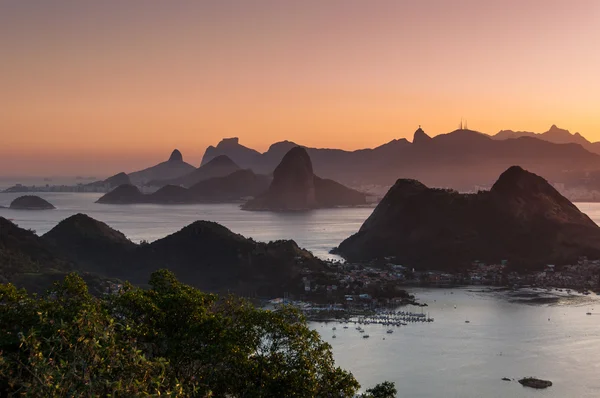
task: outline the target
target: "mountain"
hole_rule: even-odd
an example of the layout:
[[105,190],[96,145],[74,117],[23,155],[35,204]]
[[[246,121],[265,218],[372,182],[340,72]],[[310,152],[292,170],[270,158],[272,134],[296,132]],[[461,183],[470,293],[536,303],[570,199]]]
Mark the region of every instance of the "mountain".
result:
[[247,202],[242,208],[248,210],[297,211],[317,208],[366,204],[366,199],[364,194],[350,189],[334,181],[320,178],[314,175],[311,159],[306,150],[298,146],[291,149],[283,158],[281,162],[275,169],[273,173],[273,181],[265,193]]
[[392,256],[398,263],[410,266],[434,269],[455,269],[467,266],[476,260],[492,263],[507,259],[514,268],[536,267],[546,264],[562,264],[577,261],[579,256],[599,257],[600,251],[600,228],[587,216],[558,192],[544,179],[517,166],[513,166],[504,172],[489,191],[483,191],[476,194],[461,194],[454,191],[429,188],[415,180],[399,179],[389,191],[357,233],[342,242],[336,251],[350,261],[365,261]]
[[62,221],[42,237],[47,242],[57,249],[65,257],[77,264],[77,270],[85,272],[92,272],[107,276],[120,274],[120,259],[124,259],[131,255],[137,246],[129,240],[120,232],[113,229],[106,224],[96,220],[84,214],[76,214]]
[[145,196],[136,186],[129,184],[125,184],[119,186],[98,199],[96,203],[107,204],[126,204],[141,203],[145,202],[144,198]]
[[228,291],[244,294],[275,295],[302,289],[300,272],[305,268],[322,271],[323,263],[308,252],[299,248],[294,241],[281,241],[262,243],[243,237],[216,223],[204,221],[198,221],[169,236],[151,243],[135,245],[122,234],[103,223],[79,213],[63,221],[42,237],[43,241],[77,264],[78,269],[93,272],[109,277],[124,279],[141,284],[145,283],[151,272],[161,268],[167,268],[174,272],[182,282],[209,291]]
[[128,185],[122,185],[98,199],[97,203],[110,204],[131,204],[140,203],[173,204],[216,203],[228,203],[241,201],[250,197],[254,197],[266,191],[269,186],[271,180],[268,176],[258,175],[250,170],[238,170],[226,176],[207,179],[199,182],[188,189],[180,186],[166,185],[155,192],[150,194],[143,194],[136,186]]
[[267,190],[272,179],[265,175],[256,174],[251,170],[239,170],[223,177],[217,177],[201,181],[189,188],[190,194],[194,201],[203,203],[208,202],[227,202],[238,201],[248,197],[255,197]]
[[151,167],[128,174],[131,181],[130,183],[136,185],[143,185],[154,180],[165,180],[174,179],[185,175],[195,170],[195,167],[183,161],[183,156],[179,150],[175,149],[170,156],[168,160]]
[[[357,187],[374,185],[391,186],[399,176],[420,181],[431,186],[448,187],[464,191],[472,191],[481,186],[491,186],[498,175],[512,165],[518,164],[544,177],[553,183],[568,183],[574,178],[581,180],[592,171],[600,170],[600,156],[585,149],[581,145],[572,143],[552,143],[536,137],[524,136],[513,139],[500,139],[508,133],[494,137],[472,130],[460,129],[430,138],[420,126],[411,142],[404,139],[393,140],[376,148],[351,151],[304,147],[311,159],[315,174],[325,178],[332,179],[348,186]],[[288,141],[272,144],[268,151],[254,158],[253,164],[243,163],[257,173],[270,174],[292,147],[301,146]],[[552,137],[564,134],[553,127],[548,135]],[[237,162],[235,151],[227,152],[225,147],[221,150]]]
[[127,184],[131,184],[131,180],[127,174],[123,172],[119,173],[102,181],[96,181],[85,185],[88,187],[101,188],[109,190],[121,185]]
[[212,178],[226,176],[236,171],[240,170],[240,167],[227,156],[223,155],[219,155],[200,167],[189,172],[177,178],[169,179],[159,179],[148,182],[148,185],[157,186],[161,187],[167,185],[179,185],[187,187],[190,187],[198,182]]
[[546,141],[558,144],[566,144],[571,143],[580,145],[587,150],[593,153],[600,154],[600,142],[591,142],[578,133],[571,134],[568,130],[559,128],[555,125],[552,125],[549,130],[543,133],[538,133],[523,131],[502,130],[492,137],[493,138],[499,140],[511,139],[525,137],[537,138]]
[[299,289],[300,273],[303,267],[315,270],[322,269],[322,263],[308,252],[299,248],[294,241],[279,241],[266,243],[256,242],[239,235],[216,223],[204,221],[197,221],[178,232],[141,248],[137,263],[142,266],[143,274],[147,274],[148,264],[157,267],[167,266],[183,281],[204,290],[212,291],[253,292],[265,296],[271,296]]
[[43,210],[56,209],[53,205],[44,199],[38,196],[28,195],[16,198],[12,201],[10,205],[10,209],[25,210]]
[[251,149],[239,144],[239,138],[235,137],[236,138],[225,138],[218,143],[216,147],[210,145],[206,150],[202,160],[201,165],[205,165],[213,159],[223,155],[227,156],[242,168],[248,168],[255,164],[257,160],[261,155],[257,150]]
[[72,264],[33,232],[33,231],[23,229],[6,219],[0,216],[0,282],[13,281],[16,276],[24,274],[38,274],[44,272],[69,272],[72,268]]

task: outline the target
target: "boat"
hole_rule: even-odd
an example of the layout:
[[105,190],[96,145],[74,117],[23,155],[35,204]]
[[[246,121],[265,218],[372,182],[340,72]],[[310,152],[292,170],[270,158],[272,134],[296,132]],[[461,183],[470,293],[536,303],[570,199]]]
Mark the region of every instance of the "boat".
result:
[[366,334],[361,337],[365,338],[367,338],[371,337],[367,334]]
[[390,334],[394,332],[393,331],[392,329],[388,329],[386,333]]
[[342,328],[347,329],[348,329],[348,326],[345,326]]
[[592,315],[592,313],[588,311],[586,314],[587,315]]
[[333,338],[334,338],[338,337],[334,334],[332,337]]
[[336,327],[333,327],[332,330],[336,330]]

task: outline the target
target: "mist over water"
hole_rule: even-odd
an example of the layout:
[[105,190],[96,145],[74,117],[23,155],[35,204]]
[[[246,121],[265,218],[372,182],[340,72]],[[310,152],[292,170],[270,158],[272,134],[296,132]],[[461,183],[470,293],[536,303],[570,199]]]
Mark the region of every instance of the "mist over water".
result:
[[[596,360],[600,355],[600,303],[595,295],[590,297],[562,298],[553,304],[537,305],[516,301],[507,292],[482,293],[480,287],[466,289],[414,289],[414,293],[420,301],[429,304],[423,309],[436,319],[434,323],[412,324],[395,329],[393,334],[386,334],[387,327],[376,325],[363,326],[371,337],[364,340],[351,324],[347,330],[337,323],[336,339],[332,339],[332,324],[311,324],[332,346],[337,365],[353,372],[364,388],[385,380],[395,381],[400,397],[487,397],[600,397],[600,363]],[[34,229],[39,235],[47,232],[60,221],[76,213],[84,213],[122,232],[134,242],[159,239],[197,220],[216,221],[245,236],[261,241],[293,239],[301,246],[324,258],[331,257],[328,251],[359,229],[364,220],[371,214],[372,208],[327,209],[291,214],[240,211],[238,204],[190,205],[103,205],[93,203],[102,195],[94,193],[40,193],[39,195],[56,206],[58,210],[44,211],[16,211],[0,208],[0,216],[11,219],[21,227]],[[525,388],[515,381],[501,381],[502,377],[519,378],[533,376],[553,380],[554,386],[542,392]],[[584,203],[577,206],[596,222],[600,222],[600,204]],[[22,194],[0,194],[0,206],[8,206],[12,200]],[[585,316],[586,311],[592,311],[594,316]]]

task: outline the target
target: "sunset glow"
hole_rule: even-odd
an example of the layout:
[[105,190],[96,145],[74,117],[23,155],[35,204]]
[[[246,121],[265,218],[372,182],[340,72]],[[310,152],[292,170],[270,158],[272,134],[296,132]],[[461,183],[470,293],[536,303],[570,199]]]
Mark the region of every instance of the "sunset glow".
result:
[[216,145],[221,138],[237,136],[242,144],[264,151],[275,141],[290,140],[308,146],[354,149],[372,147],[397,138],[410,138],[419,124],[430,136],[455,130],[461,118],[468,119],[469,128],[491,134],[507,129],[543,132],[554,124],[598,142],[600,135],[600,2],[593,0],[553,1],[448,1],[444,0],[406,1],[105,1],[95,2],[51,1],[4,1],[0,6],[0,175],[72,175],[85,173],[103,175],[139,169],[167,159],[172,149],[181,149],[185,160],[197,166],[207,145]]

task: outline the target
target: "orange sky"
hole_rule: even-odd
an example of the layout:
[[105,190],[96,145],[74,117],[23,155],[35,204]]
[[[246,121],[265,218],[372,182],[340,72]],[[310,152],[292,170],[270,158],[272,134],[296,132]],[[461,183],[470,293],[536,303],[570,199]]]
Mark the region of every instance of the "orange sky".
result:
[[410,137],[420,123],[431,136],[453,130],[464,116],[470,128],[492,134],[503,128],[544,132],[553,124],[581,133],[591,140],[600,140],[600,2],[595,0],[481,1],[477,0],[363,1],[354,0],[250,1],[116,1],[85,2],[39,1],[3,1],[0,6],[0,175],[63,175],[86,174],[107,175],[120,171],[131,171],[165,160],[173,148],[180,148],[185,159],[197,165],[207,145],[216,144],[222,137],[239,136],[243,144],[263,150],[275,141],[288,139],[305,145],[351,149],[376,146],[395,138]]

